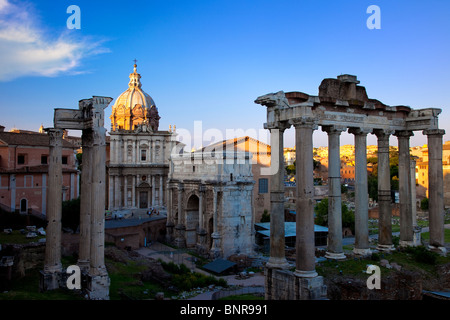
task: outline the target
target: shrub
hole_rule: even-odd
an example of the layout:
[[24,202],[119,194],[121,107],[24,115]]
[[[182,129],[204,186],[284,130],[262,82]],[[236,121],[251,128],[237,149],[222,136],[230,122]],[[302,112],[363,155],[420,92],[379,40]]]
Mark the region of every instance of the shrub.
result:
[[420,206],[421,210],[428,210],[429,205],[429,201],[428,198],[425,198],[421,200]]
[[410,253],[413,257],[415,261],[422,263],[430,264],[432,265],[436,263],[438,256],[438,254],[429,250],[423,246],[418,246],[416,247],[409,247],[405,249],[405,252]]

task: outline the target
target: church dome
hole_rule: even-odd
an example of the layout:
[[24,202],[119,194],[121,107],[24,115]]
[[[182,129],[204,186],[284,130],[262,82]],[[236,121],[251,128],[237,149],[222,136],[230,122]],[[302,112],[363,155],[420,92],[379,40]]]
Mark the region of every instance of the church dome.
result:
[[134,72],[130,74],[129,78],[128,89],[121,94],[116,100],[112,108],[112,113],[110,117],[111,121],[111,131],[124,130],[134,130],[136,126],[137,126],[143,123],[149,123],[153,131],[157,131],[160,117],[159,117],[157,108],[151,96],[142,90],[142,85],[140,81],[141,75],[137,71],[137,65],[134,63]]

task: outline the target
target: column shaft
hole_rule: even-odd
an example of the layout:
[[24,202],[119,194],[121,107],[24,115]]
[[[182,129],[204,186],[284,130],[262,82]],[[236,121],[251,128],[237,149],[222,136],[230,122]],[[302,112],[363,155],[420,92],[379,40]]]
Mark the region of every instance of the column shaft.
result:
[[284,171],[283,136],[284,128],[275,128],[270,129],[271,141],[271,168],[270,191],[270,202],[271,206],[270,219],[270,258],[265,267],[284,269],[288,268],[289,266],[285,257],[285,242],[284,209]]
[[409,144],[410,137],[414,134],[410,131],[403,131],[401,132],[397,132],[399,152],[399,191],[400,213],[400,246],[409,246],[413,245],[413,230],[412,217],[411,194],[410,162],[410,142]]
[[59,273],[62,271],[61,258],[61,221],[62,199],[62,139],[63,131],[60,129],[49,129],[48,134],[50,139],[49,156],[49,169],[48,182],[47,205],[47,218],[48,224],[46,230],[46,241],[44,267],[44,273]]
[[152,188],[151,188],[152,190],[151,205],[153,207],[156,205],[155,200],[156,186],[155,181],[155,177],[154,175],[150,176],[152,177]]
[[312,119],[299,119],[299,121],[294,122],[296,142],[296,178],[297,188],[296,211],[296,268],[295,275],[299,277],[313,277],[317,276],[315,269],[315,245],[314,222],[314,195],[313,172],[313,130],[315,125]]
[[326,257],[334,259],[344,259],[345,257],[342,245],[342,201],[341,197],[340,154],[340,135],[344,128],[328,127],[322,129],[328,133],[328,181],[329,185],[328,208],[328,243]]
[[358,128],[356,129],[350,129],[349,132],[354,134],[355,138],[355,241],[354,254],[365,255],[370,254],[369,244],[368,221],[368,185],[367,162],[367,144],[366,139],[368,130]]
[[80,234],[79,253],[78,266],[84,271],[89,271],[90,250],[91,216],[91,205],[92,185],[91,181],[92,177],[92,130],[85,130],[82,135],[83,160],[82,164],[81,181],[80,213]]
[[441,129],[436,129],[434,130],[425,130],[424,133],[427,134],[428,144],[428,157],[429,161],[428,172],[428,177],[429,212],[429,220],[430,240],[429,244],[431,249],[438,250],[445,253],[446,251],[444,244],[444,217],[443,178],[442,155],[443,150],[442,141],[442,137],[445,133],[445,131]]
[[162,206],[164,205],[163,200],[164,200],[163,197],[163,175],[160,175],[159,190],[159,205]]
[[106,268],[104,262],[104,223],[105,219],[104,215],[105,211],[105,177],[106,169],[105,165],[106,161],[106,155],[105,136],[106,130],[102,127],[98,128],[95,128],[92,152],[92,169],[92,176],[91,211],[91,240],[90,269],[90,274],[94,276],[107,274]]
[[390,175],[389,134],[383,131],[376,131],[378,148],[378,193],[379,215],[378,224],[379,224],[378,247],[379,250],[393,250],[392,237],[392,225],[391,194]]

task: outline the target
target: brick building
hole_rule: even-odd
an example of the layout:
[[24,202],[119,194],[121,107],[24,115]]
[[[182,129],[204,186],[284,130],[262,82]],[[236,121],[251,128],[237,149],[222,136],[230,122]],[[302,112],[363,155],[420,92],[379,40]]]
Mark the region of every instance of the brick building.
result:
[[[35,132],[15,130],[14,132],[5,132],[3,126],[0,126],[0,205],[3,210],[22,213],[46,214],[48,178],[49,137],[43,132],[39,133]],[[63,140],[62,160],[63,174],[63,201],[77,198],[79,194],[79,175],[75,155],[76,146],[66,140]]]

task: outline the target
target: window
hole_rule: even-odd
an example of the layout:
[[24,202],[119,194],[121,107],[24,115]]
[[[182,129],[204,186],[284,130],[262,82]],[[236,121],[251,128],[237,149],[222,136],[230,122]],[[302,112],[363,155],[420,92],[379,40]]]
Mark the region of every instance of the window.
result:
[[62,164],[67,165],[68,163],[68,157],[66,156],[62,156]]
[[20,212],[24,213],[27,212],[28,207],[27,206],[27,199],[21,199],[20,204]]
[[146,150],[141,150],[141,161],[146,161]]
[[24,164],[25,164],[25,155],[18,155],[17,162],[19,165]]
[[266,178],[260,178],[259,181],[259,193],[268,193],[268,179]]
[[41,164],[48,164],[48,156],[46,155],[41,155]]

